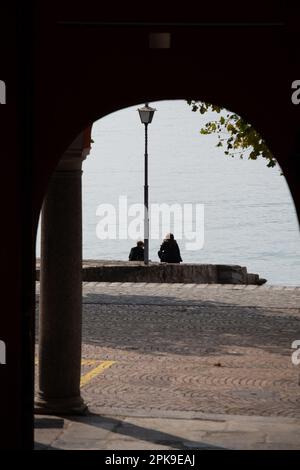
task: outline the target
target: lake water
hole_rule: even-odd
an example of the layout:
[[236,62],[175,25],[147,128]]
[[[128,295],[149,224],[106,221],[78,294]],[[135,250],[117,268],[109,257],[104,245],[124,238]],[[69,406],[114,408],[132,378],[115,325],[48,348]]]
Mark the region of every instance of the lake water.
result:
[[[293,203],[285,178],[281,176],[279,167],[268,169],[264,160],[251,161],[225,156],[221,148],[216,148],[217,136],[201,136],[199,130],[212,116],[192,112],[190,107],[183,101],[163,101],[150,104],[157,109],[149,129],[149,185],[150,203],[183,204],[204,204],[204,243],[202,248],[195,251],[185,249],[185,240],[179,240],[183,260],[187,262],[239,264],[247,267],[249,272],[255,272],[268,279],[269,284],[300,285],[300,239],[297,219]],[[144,165],[144,128],[141,124],[136,110],[138,105],[106,116],[94,124],[92,137],[95,141],[90,154],[83,165],[83,228],[84,234],[83,258],[104,259],[128,259],[129,249],[136,243],[131,240],[98,240],[95,229],[100,219],[95,213],[100,204],[109,203],[118,208],[119,195],[127,196],[128,204],[143,203]],[[150,240],[150,259],[158,261],[157,254],[161,240]],[[39,257],[39,243],[36,251]]]

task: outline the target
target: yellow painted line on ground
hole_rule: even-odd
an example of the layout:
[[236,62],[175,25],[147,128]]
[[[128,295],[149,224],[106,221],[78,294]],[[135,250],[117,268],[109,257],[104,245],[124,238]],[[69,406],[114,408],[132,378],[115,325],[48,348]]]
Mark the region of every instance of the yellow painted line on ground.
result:
[[102,363],[95,367],[90,371],[81,377],[80,387],[81,386],[82,387],[85,385],[94,378],[100,374],[106,369],[112,366],[117,361],[103,361]]
[[[110,367],[117,362],[115,361],[102,361],[100,365],[99,360],[93,359],[82,359],[81,364],[83,365],[92,366],[99,363],[99,365],[98,365],[88,372],[81,377],[80,387],[82,387],[85,385],[94,378],[100,374],[106,369]],[[35,359],[35,365],[39,364],[38,363],[38,359],[36,357]]]

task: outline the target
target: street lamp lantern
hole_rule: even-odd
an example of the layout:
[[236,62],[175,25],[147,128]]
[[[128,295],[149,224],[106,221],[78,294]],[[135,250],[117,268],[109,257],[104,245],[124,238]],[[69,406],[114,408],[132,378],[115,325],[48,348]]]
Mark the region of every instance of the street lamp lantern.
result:
[[146,103],[144,107],[138,109],[140,117],[142,123],[146,125],[151,123],[153,118],[154,112],[157,110],[153,108],[152,108]]
[[145,164],[144,173],[145,177],[144,192],[144,264],[147,265],[149,264],[149,213],[148,194],[149,190],[148,183],[148,126],[152,121],[154,113],[156,110],[152,108],[146,103],[144,107],[138,109],[141,121],[145,126],[145,155],[144,153],[145,160]]

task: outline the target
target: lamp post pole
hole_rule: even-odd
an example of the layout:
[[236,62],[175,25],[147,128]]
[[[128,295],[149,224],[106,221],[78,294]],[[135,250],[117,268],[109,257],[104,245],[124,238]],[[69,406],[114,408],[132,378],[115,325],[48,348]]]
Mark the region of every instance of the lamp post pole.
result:
[[145,143],[144,166],[144,264],[147,265],[149,264],[149,205],[148,194],[149,190],[148,183],[148,124],[152,122],[153,116],[156,109],[152,108],[146,103],[144,107],[138,109],[141,121],[145,126]]
[[149,203],[148,196],[149,192],[148,179],[148,123],[145,123],[145,144],[144,177],[145,177],[144,182],[144,264],[147,265],[149,264]]

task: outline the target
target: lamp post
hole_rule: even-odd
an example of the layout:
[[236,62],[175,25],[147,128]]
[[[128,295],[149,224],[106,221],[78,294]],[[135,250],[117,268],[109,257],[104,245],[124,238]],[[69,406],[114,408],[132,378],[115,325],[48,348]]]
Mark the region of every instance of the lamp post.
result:
[[148,126],[152,121],[154,113],[156,110],[152,108],[146,103],[144,107],[138,109],[141,121],[145,126],[145,151],[144,158],[145,156],[144,175],[144,236],[144,264],[147,265],[149,264],[149,216],[148,212],[149,208],[148,191],[149,191],[148,182]]

